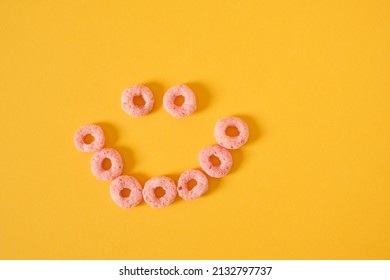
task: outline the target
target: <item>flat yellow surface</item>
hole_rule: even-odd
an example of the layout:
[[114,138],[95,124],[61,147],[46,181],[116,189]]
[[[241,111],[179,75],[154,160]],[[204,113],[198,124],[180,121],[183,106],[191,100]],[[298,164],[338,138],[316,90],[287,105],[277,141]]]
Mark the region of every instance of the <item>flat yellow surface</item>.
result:
[[[57,1],[4,1],[0,2],[0,155],[0,259],[390,259],[390,1]],[[109,197],[109,182],[98,181],[91,173],[89,162],[92,154],[78,152],[73,145],[73,135],[78,127],[90,123],[100,124],[106,133],[107,147],[116,148],[124,158],[124,173],[135,176],[143,183],[150,177],[168,175],[176,180],[183,170],[200,167],[196,156],[202,147],[215,143],[213,128],[217,120],[228,115],[240,116],[248,123],[251,133],[249,142],[239,150],[233,151],[234,165],[232,172],[224,178],[210,180],[209,193],[194,201],[177,200],[168,207],[156,210],[144,203],[130,210],[120,209]],[[162,96],[169,86],[186,82],[197,94],[199,110],[188,118],[174,119],[162,108]],[[152,113],[140,119],[129,117],[121,108],[120,99],[123,88],[138,83],[146,84],[154,92],[156,103]]]

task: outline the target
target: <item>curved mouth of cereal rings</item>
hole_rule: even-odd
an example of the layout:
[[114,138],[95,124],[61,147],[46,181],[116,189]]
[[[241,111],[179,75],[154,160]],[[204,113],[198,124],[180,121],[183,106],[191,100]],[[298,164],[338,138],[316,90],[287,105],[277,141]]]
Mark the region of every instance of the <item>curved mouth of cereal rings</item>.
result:
[[241,119],[237,117],[226,117],[219,120],[216,124],[214,128],[214,135],[216,139],[218,144],[227,149],[237,149],[244,145],[247,141],[249,136],[249,129],[246,123]]
[[105,141],[105,139],[103,131],[99,126],[92,124],[88,124],[90,125],[85,125],[79,128],[76,132],[74,136],[74,143],[76,147],[79,151],[86,152],[95,152],[99,151],[103,148]]

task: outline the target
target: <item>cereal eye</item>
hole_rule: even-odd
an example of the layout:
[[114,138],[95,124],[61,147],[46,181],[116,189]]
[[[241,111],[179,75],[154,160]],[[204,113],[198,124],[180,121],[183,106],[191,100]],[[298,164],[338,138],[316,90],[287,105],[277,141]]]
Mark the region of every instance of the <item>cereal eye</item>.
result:
[[122,93],[121,101],[123,110],[128,114],[134,117],[140,117],[149,113],[153,109],[154,103],[154,97],[152,91],[148,87],[141,85],[135,85],[125,89]]
[[196,97],[194,93],[188,86],[184,85],[177,85],[172,87],[164,94],[163,101],[163,106],[166,111],[173,116],[177,118],[182,118],[190,115],[195,112],[197,108]]

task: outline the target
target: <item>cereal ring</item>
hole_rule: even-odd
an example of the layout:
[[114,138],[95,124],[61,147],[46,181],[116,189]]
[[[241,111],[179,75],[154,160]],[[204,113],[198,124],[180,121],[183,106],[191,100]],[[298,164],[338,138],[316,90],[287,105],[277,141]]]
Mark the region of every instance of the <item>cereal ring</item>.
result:
[[[225,148],[230,149],[237,149],[244,145],[247,141],[249,136],[249,130],[248,126],[242,119],[235,117],[225,117],[217,122],[214,129],[214,133],[217,143]],[[237,129],[237,135],[230,136],[226,132],[228,128],[233,128]]]
[[[196,98],[195,94],[190,88],[185,85],[178,85],[172,87],[164,94],[163,101],[163,105],[166,111],[173,116],[177,118],[181,118],[189,115],[193,113],[197,109]],[[184,102],[180,105],[176,105],[175,102],[176,98],[180,96],[184,97]]]
[[[77,149],[82,152],[94,152],[98,151],[102,149],[105,143],[105,140],[103,130],[97,125],[91,124],[80,127],[77,131],[74,136],[74,143]],[[85,137],[88,136],[94,137],[90,143],[87,143]]]
[[[154,98],[152,93],[150,89],[145,86],[141,85],[135,85],[125,89],[122,93],[122,99],[121,97],[122,104],[122,108],[130,115],[134,117],[140,117],[147,114],[152,110],[154,103]],[[141,98],[140,104],[136,104],[135,98]]]
[[[109,181],[114,179],[121,175],[123,167],[122,159],[119,153],[115,150],[111,148],[104,148],[94,154],[91,160],[91,170],[94,176],[98,179],[104,181]],[[111,162],[111,166],[106,170],[103,166],[103,162],[106,158]]]
[[[178,195],[184,199],[184,200],[188,200],[195,199],[199,197],[205,193],[208,189],[208,180],[206,176],[201,171],[197,170],[188,170],[186,171],[180,175],[178,182]],[[196,185],[190,190],[188,190],[188,184],[191,180],[195,180],[196,181]]]
[[[203,148],[199,154],[198,158],[199,158],[200,165],[203,170],[207,174],[211,177],[220,178],[226,175],[230,170],[232,166],[232,161],[233,163],[232,157],[228,150],[218,145],[214,145]],[[219,163],[213,163],[213,156]]]
[[[174,201],[177,194],[176,186],[174,182],[171,178],[163,176],[155,177],[148,180],[145,184],[143,191],[143,196],[146,203],[155,208],[160,208],[166,206],[170,204]],[[155,191],[157,187],[161,187],[166,193],[161,197],[156,197]]]
[[[111,197],[115,203],[119,206],[123,208],[130,208],[135,206],[142,202],[142,186],[136,178],[126,175],[122,175],[113,180],[110,186],[110,193]],[[124,190],[130,190],[129,194],[124,193]]]

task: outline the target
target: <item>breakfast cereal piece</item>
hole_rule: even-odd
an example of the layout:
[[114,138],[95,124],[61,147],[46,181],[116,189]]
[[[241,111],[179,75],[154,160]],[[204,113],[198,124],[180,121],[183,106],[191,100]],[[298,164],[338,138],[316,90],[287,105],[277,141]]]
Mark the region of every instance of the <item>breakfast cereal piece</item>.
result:
[[[164,94],[163,101],[163,106],[168,113],[177,118],[181,118],[189,115],[193,113],[197,108],[196,97],[194,93],[188,86],[184,85],[177,85],[172,87]],[[184,99],[184,103],[180,104],[175,103],[176,99],[181,95]]]
[[[205,193],[208,189],[208,180],[204,173],[198,170],[192,169],[193,170],[188,170],[181,174],[178,180],[178,195],[184,199],[184,200],[188,200],[195,199],[199,197]],[[196,184],[190,191],[188,188],[188,183],[193,180],[197,183]]]
[[[241,119],[237,117],[225,117],[217,122],[215,126],[214,133],[217,143],[225,148],[230,149],[237,149],[244,145],[247,141],[249,136],[249,129],[247,124]],[[227,131],[230,127],[236,130],[237,135],[227,135]]]
[[[122,107],[126,113],[134,117],[140,117],[147,114],[152,110],[154,103],[154,99],[153,95],[151,91],[148,87],[141,85],[135,85],[125,89],[122,93],[121,102],[122,100]],[[136,101],[137,97],[139,102]]]
[[131,176],[123,175],[118,177],[111,182],[110,189],[110,193],[111,197],[115,203],[119,206],[123,208],[130,208],[136,206],[142,202],[142,187],[138,180]]
[[232,157],[228,150],[221,146],[217,145],[212,145],[202,149],[198,156],[201,167],[205,173],[211,177],[218,178],[225,177],[231,169],[233,161]]
[[[143,196],[146,203],[155,208],[160,208],[166,206],[170,204],[174,201],[177,194],[176,186],[174,182],[171,178],[163,176],[155,177],[148,180],[145,184],[143,191]],[[161,187],[165,193],[160,197],[155,193],[156,189]]]
[[[98,125],[93,124],[89,124],[81,127],[77,130],[74,136],[74,143],[77,149],[82,152],[96,152],[102,149],[105,143],[105,139],[103,131]],[[88,142],[87,140],[88,136],[90,138]]]
[[[94,176],[98,179],[104,181],[109,181],[114,179],[121,175],[123,167],[123,162],[121,157],[119,153],[115,149],[109,148],[104,148],[94,154],[91,160],[91,170]],[[103,166],[103,163],[105,160],[109,162],[111,166]]]

